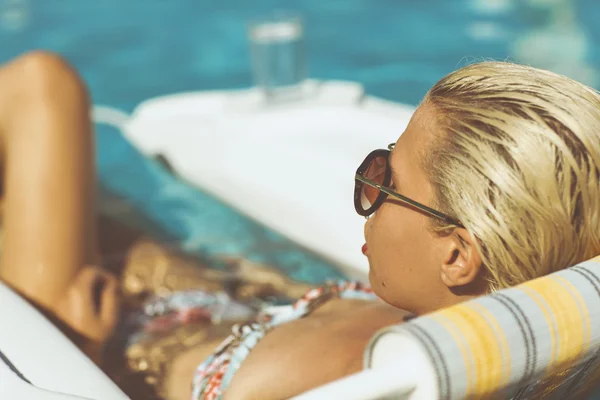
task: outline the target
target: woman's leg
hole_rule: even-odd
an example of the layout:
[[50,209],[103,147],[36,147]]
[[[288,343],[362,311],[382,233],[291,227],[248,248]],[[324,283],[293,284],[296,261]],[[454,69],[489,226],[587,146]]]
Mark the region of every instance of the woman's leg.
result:
[[96,240],[94,211],[95,183],[93,140],[89,115],[89,99],[85,88],[75,71],[57,56],[41,51],[23,56],[0,68],[0,160],[3,176],[4,208],[3,212],[4,238],[0,268],[0,279],[37,304],[50,310],[65,296],[83,266],[97,264]]

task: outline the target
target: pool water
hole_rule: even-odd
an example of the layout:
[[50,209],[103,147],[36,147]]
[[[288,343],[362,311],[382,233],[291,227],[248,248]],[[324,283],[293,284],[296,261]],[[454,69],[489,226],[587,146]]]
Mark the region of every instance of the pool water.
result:
[[247,22],[276,8],[297,10],[305,17],[310,73],[312,77],[359,81],[365,86],[368,93],[401,102],[416,104],[430,86],[445,74],[465,63],[484,58],[516,60],[562,72],[595,86],[600,83],[600,2],[593,0],[305,0],[256,0],[251,2],[239,0],[114,0],[92,1],[70,0],[0,0],[0,61],[5,61],[28,49],[43,48],[60,52],[77,66],[90,86],[95,102],[116,106],[129,110],[146,98],[179,91],[242,87],[252,83],[246,33]]
[[[597,0],[328,0],[279,1],[205,0],[113,0],[93,1],[71,0],[0,0],[0,61],[6,61],[27,50],[42,48],[60,53],[76,66],[89,86],[94,102],[130,111],[140,102],[151,97],[183,91],[246,87],[252,84],[246,29],[248,21],[265,15],[276,7],[299,11],[305,20],[310,76],[315,78],[352,80],[363,84],[367,93],[403,103],[417,104],[430,86],[447,73],[466,63],[483,59],[510,59],[561,72],[596,87],[600,85],[600,4]],[[151,160],[145,158],[113,128],[97,126],[98,171],[106,205],[116,198],[125,200],[139,214],[150,219],[169,238],[180,242],[188,252],[217,257],[225,255],[277,267],[294,279],[316,283],[333,278],[343,278],[345,273],[325,259],[304,249],[226,206],[211,196],[176,179]]]

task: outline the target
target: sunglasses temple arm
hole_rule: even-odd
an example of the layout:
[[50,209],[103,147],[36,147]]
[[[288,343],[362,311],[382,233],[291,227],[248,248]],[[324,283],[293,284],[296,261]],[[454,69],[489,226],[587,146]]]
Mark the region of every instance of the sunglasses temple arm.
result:
[[456,225],[460,227],[464,227],[461,222],[447,215],[422,204],[413,200],[393,191],[366,178],[356,173],[355,178],[356,179],[363,183],[378,189],[383,192],[400,200],[422,211],[431,216],[444,221],[453,225]]

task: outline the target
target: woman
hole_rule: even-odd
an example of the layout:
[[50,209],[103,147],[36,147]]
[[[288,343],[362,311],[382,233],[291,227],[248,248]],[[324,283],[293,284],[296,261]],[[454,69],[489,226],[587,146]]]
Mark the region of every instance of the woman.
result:
[[[190,380],[194,381],[194,398],[271,399],[286,398],[362,369],[362,353],[369,339],[379,328],[402,321],[409,315],[427,313],[570,266],[600,253],[599,227],[600,197],[600,97],[595,91],[565,77],[528,67],[504,63],[484,63],[468,66],[445,77],[431,89],[391,151],[378,150],[370,154],[357,171],[355,205],[360,215],[367,216],[364,252],[370,263],[370,282],[378,301],[368,288],[350,284],[334,284],[308,293],[295,307],[264,311],[254,318],[258,322],[238,327],[211,357],[197,367],[221,339],[218,331],[212,338],[194,342],[170,361],[161,385],[165,398],[190,398]],[[62,263],[48,264],[55,253],[40,251],[29,263],[31,270],[67,269],[70,275],[39,294],[25,287],[31,282],[5,263],[19,261],[19,241],[5,244],[16,247],[11,258],[3,261],[0,277],[82,332],[89,326],[77,322],[87,317],[96,325],[94,337],[99,341],[108,337],[115,323],[116,302],[114,284],[105,284],[99,313],[88,307],[78,307],[72,293],[85,292],[89,263],[94,263],[92,245],[72,249],[73,243],[64,246],[65,254],[72,252],[70,269]],[[74,219],[91,221],[86,186],[91,172],[84,177],[72,172],[76,195],[70,202],[79,204],[80,213],[62,216],[62,222]],[[7,209],[12,190],[16,190],[9,157],[6,172]],[[14,218],[5,235],[24,233],[31,227]],[[90,222],[77,232],[93,243],[93,228]]]
[[[309,316],[269,329],[235,372],[239,359],[229,364],[227,354],[234,354],[235,340],[202,365],[196,375],[196,395],[214,398],[222,394],[225,399],[253,398],[270,399],[290,397],[308,389],[359,370],[365,345],[374,332],[385,325],[401,321],[406,312],[423,314],[562,269],[600,253],[600,184],[600,97],[597,92],[565,77],[529,67],[505,63],[483,63],[466,67],[445,77],[430,90],[390,153],[380,150],[372,153],[358,169],[355,200],[358,214],[372,216],[365,224],[366,252],[370,265],[370,282],[374,292],[384,302],[338,299],[323,303]],[[381,194],[376,184],[382,185],[387,193]]]

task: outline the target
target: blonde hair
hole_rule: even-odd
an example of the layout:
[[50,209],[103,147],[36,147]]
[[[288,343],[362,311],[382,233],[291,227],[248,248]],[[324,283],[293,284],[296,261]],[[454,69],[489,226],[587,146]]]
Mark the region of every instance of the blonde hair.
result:
[[491,290],[512,286],[566,267],[600,254],[600,95],[592,89],[563,76],[526,66],[499,62],[485,62],[468,66],[448,75],[435,85],[425,97],[424,104],[432,108],[443,133],[424,160],[424,167],[436,191],[436,206],[450,215],[457,217],[478,241]]

